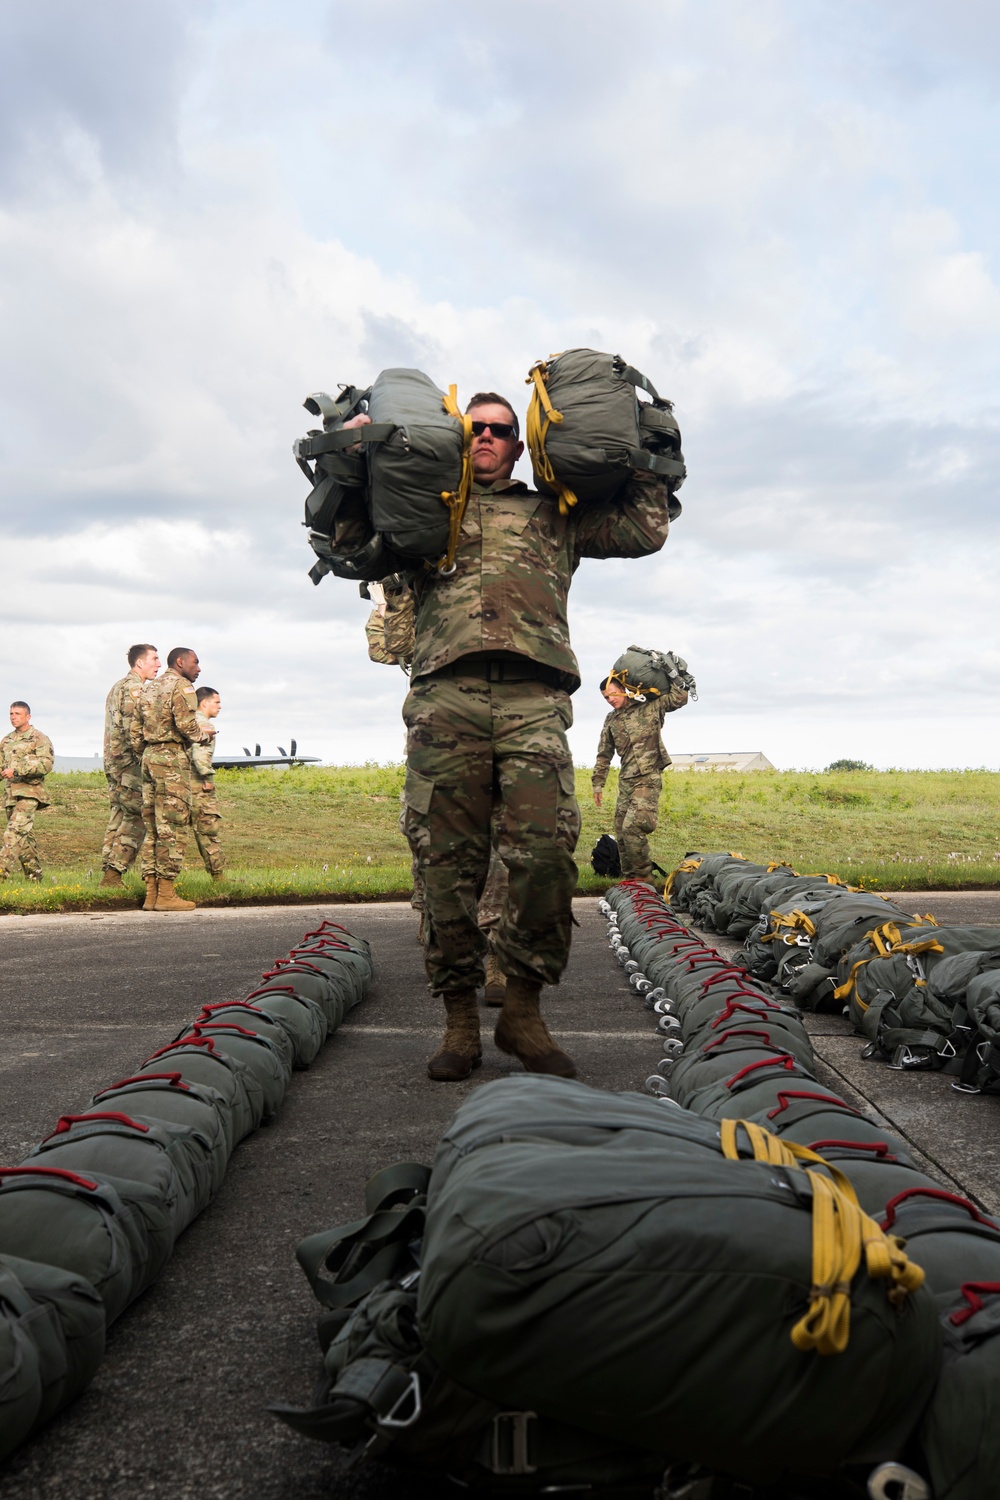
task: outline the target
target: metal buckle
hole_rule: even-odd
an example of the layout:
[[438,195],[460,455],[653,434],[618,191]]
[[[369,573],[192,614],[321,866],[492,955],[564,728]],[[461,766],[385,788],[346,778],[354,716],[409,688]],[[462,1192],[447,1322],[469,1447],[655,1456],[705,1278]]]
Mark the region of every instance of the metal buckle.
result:
[[907,1467],[895,1462],[888,1462],[880,1465],[870,1473],[867,1483],[868,1495],[874,1500],[931,1500],[931,1489],[922,1477]]
[[[419,1378],[416,1371],[411,1371],[407,1385],[388,1412],[376,1419],[378,1428],[403,1429],[408,1428],[418,1421],[422,1413],[421,1391]],[[411,1398],[413,1403],[413,1410],[405,1418],[397,1415],[404,1403]]]
[[537,1472],[537,1467],[529,1462],[528,1449],[528,1422],[538,1419],[535,1411],[499,1412],[493,1419],[491,1441],[491,1468],[493,1473],[499,1475],[517,1475]]

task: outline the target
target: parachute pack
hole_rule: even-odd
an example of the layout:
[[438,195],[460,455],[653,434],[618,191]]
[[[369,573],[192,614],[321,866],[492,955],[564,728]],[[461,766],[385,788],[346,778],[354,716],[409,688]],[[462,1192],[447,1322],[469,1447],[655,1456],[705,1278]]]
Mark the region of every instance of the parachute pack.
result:
[[[358,581],[375,581],[395,572],[431,565],[445,575],[452,571],[461,522],[472,484],[472,418],[460,411],[455,385],[444,391],[419,369],[383,370],[370,387],[343,385],[335,397],[320,391],[307,397],[303,406],[323,423],[292,444],[295,459],[312,486],[305,503],[305,523],[317,561],[309,574],[316,585],[328,573]],[[538,490],[557,499],[564,515],[574,504],[612,502],[636,468],[658,475],[669,486],[671,520],[682,510],[675,496],[687,473],[671,403],[659,396],[649,379],[616,355],[576,348],[534,364],[527,380],[533,387],[526,434]],[[357,428],[345,425],[360,414],[371,420]],[[639,388],[651,399],[638,400]]]
[[[451,567],[461,519],[472,483],[471,420],[459,411],[454,385],[445,393],[419,370],[391,369],[382,372],[371,387],[343,386],[337,398],[317,392],[303,402],[307,410],[323,419],[323,430],[314,429],[293,445],[294,456],[313,487],[305,503],[305,524],[310,530],[310,543],[319,560],[310,573],[315,584],[327,573],[357,580],[376,580],[427,561],[447,572]],[[375,535],[353,551],[349,540],[352,528],[365,534],[374,527]],[[365,414],[371,422],[355,428],[344,427],[351,418]]]
[[[617,494],[633,469],[647,470],[663,479],[674,496],[686,476],[679,429],[671,402],[660,397],[649,378],[617,356],[577,347],[534,363],[527,379],[533,388],[527,416],[526,435],[538,491],[558,497],[563,513],[577,503],[609,501]],[[640,388],[650,396],[649,402],[640,402],[636,393]],[[680,502],[672,501],[671,518],[680,513]]]
[[672,652],[664,652],[632,645],[615,662],[608,680],[618,682],[629,697],[643,702],[648,697],[664,696],[677,686],[684,687],[692,700],[697,701],[696,682],[684,659]]

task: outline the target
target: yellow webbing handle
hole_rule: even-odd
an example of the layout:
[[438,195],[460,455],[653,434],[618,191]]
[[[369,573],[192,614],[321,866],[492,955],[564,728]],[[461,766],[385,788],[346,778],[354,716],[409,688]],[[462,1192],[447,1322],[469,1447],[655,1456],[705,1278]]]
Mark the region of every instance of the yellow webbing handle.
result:
[[808,936],[815,936],[816,930],[815,925],[807,915],[800,910],[796,909],[789,913],[784,914],[773,911],[769,915],[773,925],[773,930],[760,936],[760,942],[771,942],[784,937],[784,929],[804,931]]
[[[786,866],[786,862],[782,861],[770,861],[766,867],[766,873],[769,874],[781,868],[788,867],[790,870],[791,866]],[[797,872],[792,871],[793,875]]]
[[681,873],[690,873],[701,867],[702,859],[685,859],[668,876],[663,895],[664,901],[668,902],[677,875]]
[[[904,941],[898,923],[888,920],[865,935],[882,957],[897,953],[945,952],[944,946],[932,935],[918,940]],[[908,924],[914,926],[929,925],[922,922]]]
[[648,697],[653,696],[661,696],[659,689],[641,684],[629,684],[628,679],[628,669],[624,668],[620,671],[611,670],[608,674],[608,680],[617,682],[627,697],[634,700],[640,696]]
[[449,510],[449,537],[446,551],[437,564],[438,571],[446,575],[454,571],[454,560],[461,526],[473,482],[473,469],[471,452],[472,436],[472,416],[460,411],[457,400],[457,385],[452,384],[443,398],[443,405],[446,412],[459,420],[463,428],[462,468],[458,489],[453,492],[441,492],[441,498]]
[[544,361],[538,361],[532,368],[525,383],[533,386],[526,419],[526,439],[536,474],[557,494],[561,514],[566,515],[571,507],[578,503],[576,494],[556,478],[546,451],[545,442],[549,428],[554,423],[558,425],[563,422],[563,414],[553,408],[546,384],[548,369]]
[[804,1353],[814,1349],[820,1356],[840,1353],[848,1346],[850,1326],[850,1286],[863,1260],[869,1278],[888,1280],[887,1299],[896,1308],[924,1282],[924,1270],[906,1258],[903,1241],[887,1234],[860,1207],[854,1189],[843,1172],[806,1147],[784,1141],[752,1122],[724,1118],[719,1124],[723,1156],[739,1161],[738,1130],[745,1130],[755,1160],[800,1169],[803,1162],[817,1162],[829,1175],[805,1168],[813,1193],[812,1236],[812,1283],[808,1310],[790,1331],[792,1344]]
[[[840,1000],[848,1000],[853,989],[856,991],[858,971],[870,962],[872,957],[859,959],[853,966],[847,978],[842,985],[834,989],[833,998]],[[863,1010],[868,1010],[868,1005],[857,995],[857,1002]]]

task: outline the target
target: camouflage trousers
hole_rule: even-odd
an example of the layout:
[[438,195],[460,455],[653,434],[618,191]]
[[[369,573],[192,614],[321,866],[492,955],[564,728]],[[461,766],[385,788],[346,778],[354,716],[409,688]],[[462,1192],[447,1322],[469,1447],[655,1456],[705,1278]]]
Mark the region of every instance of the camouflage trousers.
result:
[[[110,815],[104,840],[101,859],[102,869],[114,868],[123,874],[131,867],[144,843],[146,831],[142,811],[142,772],[140,763],[134,763],[119,771],[106,773],[110,807]],[[151,861],[144,852],[141,866],[144,879],[153,874]]]
[[615,834],[619,847],[623,878],[649,879],[653,875],[648,835],[656,830],[663,772],[625,779],[620,777],[618,796],[615,812]]
[[181,870],[191,822],[192,800],[190,763],[186,748],[178,744],[147,745],[142,758],[142,785],[143,819],[146,831],[145,861],[148,852],[150,874],[162,879],[176,880]]
[[581,827],[566,731],[573,720],[567,693],[536,681],[494,684],[472,677],[431,677],[415,681],[402,708],[408,735],[404,828],[424,884],[427,938],[425,961],[432,991],[445,993],[484,985],[486,937],[480,926],[479,903],[486,886],[493,845],[507,873],[509,890],[490,941],[505,975],[557,984],[568,959],[572,924],[571,901],[578,877],[573,854]]
[[196,843],[206,868],[213,876],[222,876],[225,868],[225,859],[221,843],[222,817],[217,798],[214,781],[202,781],[193,776],[192,781],[192,822]]
[[34,818],[40,803],[32,798],[20,797],[5,806],[7,823],[0,849],[0,878],[4,878],[16,872],[19,866],[28,878],[40,878],[42,873],[39,855],[33,832]]
[[[490,863],[485,887],[478,904],[478,922],[481,929],[488,934],[498,929],[508,886],[508,872],[496,849],[495,845],[491,845]],[[413,887],[411,898],[411,908],[422,913],[425,906],[425,896],[423,882],[417,858],[411,855],[411,872]],[[405,835],[406,808],[404,802],[399,821],[400,832]]]

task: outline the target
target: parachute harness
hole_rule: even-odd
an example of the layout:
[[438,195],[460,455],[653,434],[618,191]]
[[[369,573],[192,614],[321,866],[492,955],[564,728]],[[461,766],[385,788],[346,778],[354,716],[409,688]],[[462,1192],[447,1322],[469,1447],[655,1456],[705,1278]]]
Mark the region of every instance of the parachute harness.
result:
[[556,478],[545,448],[545,441],[551,425],[563,423],[563,414],[554,409],[546,385],[548,366],[544,361],[536,361],[525,383],[533,386],[526,419],[526,438],[535,471],[542,481],[557,494],[560,514],[567,515],[570,508],[578,503],[578,498],[574,492]]
[[[853,1186],[844,1173],[809,1148],[780,1139],[758,1125],[743,1120],[721,1119],[720,1136],[724,1157],[739,1161],[738,1130],[746,1132],[755,1160],[773,1165],[805,1170],[812,1189],[812,1283],[808,1310],[791,1330],[791,1341],[797,1350],[827,1355],[842,1353],[850,1340],[850,1286],[863,1261],[869,1278],[888,1280],[887,1301],[899,1310],[910,1293],[923,1285],[924,1271],[905,1256],[903,1239],[889,1235],[860,1208]],[[802,1166],[805,1162],[817,1162],[829,1176]]]
[[449,534],[446,552],[435,566],[442,576],[449,576],[456,571],[455,557],[461,525],[468,502],[473,480],[472,445],[472,415],[460,411],[457,400],[457,385],[452,384],[443,400],[443,405],[446,412],[457,419],[463,426],[463,444],[461,474],[457,490],[452,492],[441,492],[441,498],[449,511]]

